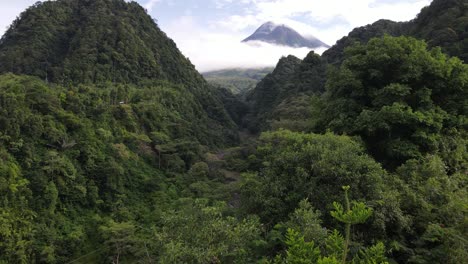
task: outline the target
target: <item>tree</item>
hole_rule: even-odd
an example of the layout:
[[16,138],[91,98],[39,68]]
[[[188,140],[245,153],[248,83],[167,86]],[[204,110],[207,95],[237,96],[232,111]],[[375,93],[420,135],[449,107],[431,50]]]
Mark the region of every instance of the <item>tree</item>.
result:
[[353,202],[353,208],[351,208],[348,194],[349,186],[344,186],[343,189],[345,192],[345,208],[340,204],[336,202],[333,203],[335,210],[330,213],[334,218],[341,222],[345,224],[345,238],[343,251],[342,258],[342,264],[346,263],[350,241],[351,233],[351,226],[357,224],[363,223],[370,217],[372,213],[372,209],[366,207],[364,203]]
[[304,236],[300,235],[300,233],[292,229],[288,229],[285,242],[288,248],[286,254],[285,263],[304,264],[312,264],[317,262],[320,256],[320,250],[314,246],[314,242],[307,242],[304,240]]
[[151,243],[160,263],[251,263],[254,259],[255,255],[253,251],[256,243],[262,243],[260,235],[260,226],[257,218],[253,217],[239,220],[231,216],[224,216],[225,204],[220,202],[210,205],[206,199],[190,200],[192,199],[185,199],[180,201],[179,209],[175,211],[168,211],[164,213],[161,220],[163,225],[160,228],[154,227],[156,234]]
[[374,201],[380,199],[383,185],[383,176],[385,172],[376,162],[365,153],[363,147],[357,142],[346,136],[338,136],[331,134],[322,135],[299,133],[282,130],[275,132],[267,132],[262,134],[257,149],[261,169],[256,173],[248,173],[244,174],[241,190],[242,208],[248,212],[257,213],[271,228],[276,223],[286,220],[289,214],[294,211],[300,201],[307,198],[313,207],[323,212],[329,210],[332,203],[340,197],[335,190],[344,185],[350,185],[354,189],[353,198],[361,200]]
[[410,160],[398,168],[397,175],[393,188],[399,189],[401,198],[405,202],[401,204],[401,209],[411,220],[410,229],[402,234],[400,243],[412,247],[412,251],[406,253],[403,247],[401,252],[394,252],[397,258],[405,254],[409,254],[409,260],[402,259],[399,261],[409,261],[415,263],[436,263],[440,262],[451,263],[458,263],[467,257],[468,242],[464,238],[467,234],[465,226],[468,213],[466,206],[467,193],[466,188],[466,176],[465,169],[448,176],[446,166],[441,157],[429,155],[419,160]]
[[305,241],[304,236],[298,232],[292,229],[288,229],[285,244],[287,245],[286,256],[277,255],[273,262],[279,264],[283,263],[312,264],[316,263],[323,264],[344,264],[348,263],[359,264],[373,263],[388,264],[385,254],[385,246],[380,242],[367,248],[361,248],[357,253],[352,256],[351,261],[348,261],[349,257],[349,248],[351,240],[351,225],[361,224],[367,221],[372,214],[372,209],[368,207],[363,203],[354,201],[350,202],[348,194],[350,186],[342,186],[345,193],[345,209],[340,203],[334,202],[334,206],[335,210],[330,213],[337,221],[345,224],[345,238],[336,230],[330,233],[325,240],[325,246],[323,250],[314,246],[314,242],[309,242]]
[[135,227],[132,223],[126,222],[118,223],[111,220],[107,224],[100,227],[100,229],[102,236],[105,240],[104,244],[107,248],[109,256],[113,263],[117,264],[128,255],[131,253],[132,247],[135,242]]

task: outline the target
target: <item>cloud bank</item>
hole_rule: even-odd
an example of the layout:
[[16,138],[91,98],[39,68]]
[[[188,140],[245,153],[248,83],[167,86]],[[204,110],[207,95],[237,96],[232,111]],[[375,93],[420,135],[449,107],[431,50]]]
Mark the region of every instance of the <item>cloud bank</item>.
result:
[[[405,21],[413,19],[425,5],[430,4],[431,0],[326,0],[226,0],[209,0],[219,11],[234,9],[239,11],[222,17],[202,19],[190,12],[185,12],[191,15],[184,15],[176,18],[169,23],[163,24],[162,28],[178,45],[181,50],[200,71],[206,71],[224,68],[243,67],[255,67],[274,66],[281,56],[294,55],[300,58],[304,58],[310,50],[306,48],[297,49],[266,44],[249,45],[239,42],[248,36],[263,23],[269,21],[290,26],[305,36],[314,36],[332,46],[336,41],[349,33],[353,28],[366,25],[381,19],[390,19],[396,21]],[[315,51],[321,54],[325,49]]]
[[[203,72],[225,68],[250,68],[274,66],[282,56],[293,55],[302,59],[312,50],[305,48],[292,48],[283,46],[279,46],[261,42],[240,43],[245,36],[241,34],[217,32],[210,32],[197,23],[193,17],[185,16],[176,21],[169,26],[166,31],[171,32],[168,35],[176,40],[178,47],[191,61],[196,66],[199,71]],[[321,49],[316,51],[322,53],[325,49]]]

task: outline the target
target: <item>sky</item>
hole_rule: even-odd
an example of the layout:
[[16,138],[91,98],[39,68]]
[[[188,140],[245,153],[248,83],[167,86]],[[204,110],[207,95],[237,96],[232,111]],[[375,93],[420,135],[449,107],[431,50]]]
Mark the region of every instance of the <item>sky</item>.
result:
[[[203,72],[217,69],[241,67],[246,68],[274,66],[282,56],[293,55],[303,59],[310,50],[306,48],[291,48],[263,43],[246,44],[240,42],[250,35],[262,24],[269,21],[290,26],[305,36],[314,36],[330,45],[349,33],[353,28],[370,24],[380,19],[389,19],[395,21],[407,21],[413,19],[423,7],[429,5],[432,0],[135,0],[147,9],[148,13],[155,19],[162,30],[175,41],[182,53],[191,60],[198,70]],[[14,19],[25,9],[37,0],[0,0],[0,34],[1,36]],[[320,54],[326,49],[315,50]]]

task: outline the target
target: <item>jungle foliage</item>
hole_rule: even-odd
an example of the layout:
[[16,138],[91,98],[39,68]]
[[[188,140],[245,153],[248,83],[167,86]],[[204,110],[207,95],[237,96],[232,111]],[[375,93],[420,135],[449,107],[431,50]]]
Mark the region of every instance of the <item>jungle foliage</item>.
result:
[[[467,29],[461,26],[467,5],[463,0],[435,1],[413,21],[403,24],[381,21],[382,28],[391,27],[391,33],[372,26],[354,31],[367,37],[360,43],[341,41],[323,57],[311,52],[303,61],[291,56],[281,59],[277,67],[246,95],[246,101],[227,90],[209,85],[139,5],[121,0],[58,0],[38,3],[24,12],[14,23],[0,41],[0,263],[319,263],[323,264],[414,263],[463,263],[468,259],[467,204],[468,139],[467,134],[468,66],[463,61]],[[460,38],[443,38],[448,24]],[[261,133],[258,138],[241,128]],[[399,34],[426,38],[426,42]]]

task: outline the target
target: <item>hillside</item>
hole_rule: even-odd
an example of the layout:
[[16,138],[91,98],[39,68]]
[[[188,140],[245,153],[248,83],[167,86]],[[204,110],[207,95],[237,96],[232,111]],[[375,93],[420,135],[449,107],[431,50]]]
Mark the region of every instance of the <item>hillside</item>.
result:
[[[38,3],[26,10],[10,27],[0,41],[0,187],[2,191],[0,215],[0,262],[13,263],[65,263],[98,248],[99,252],[82,261],[89,263],[106,263],[113,254],[113,245],[103,244],[113,232],[113,228],[136,228],[124,224],[137,220],[142,225],[149,212],[159,214],[179,197],[191,197],[199,187],[188,188],[187,171],[195,164],[203,160],[207,149],[232,145],[238,142],[236,126],[223,104],[225,96],[220,90],[210,87],[194,67],[180,52],[173,41],[164,34],[141,6],[121,0],[60,0]],[[206,179],[206,187],[213,190],[224,180],[221,175],[218,179]],[[223,196],[213,191],[213,195]]]
[[274,68],[248,69],[237,69],[232,69],[220,70],[202,73],[204,77],[210,84],[226,88],[234,94],[244,94],[255,87],[259,81],[261,81],[267,74],[272,72]]
[[[205,128],[209,126],[230,129],[234,128],[233,122],[224,110],[221,102],[216,99],[216,91],[209,88],[206,82],[190,62],[180,52],[173,41],[164,34],[141,6],[134,2],[128,3],[122,0],[101,0],[97,1],[81,0],[60,0],[62,1],[38,3],[27,10],[12,24],[0,41],[0,73],[10,73],[36,76],[47,82],[63,85],[94,84],[109,86],[116,84],[131,84],[147,86],[157,80],[183,86],[184,93],[193,98],[196,109],[198,124],[205,127],[193,133],[204,144],[218,144],[225,140],[221,135],[213,137]],[[117,101],[128,101],[128,94],[123,94],[113,99]]]
[[468,61],[467,43],[468,9],[468,5],[465,0],[434,0],[430,6],[424,8],[415,19],[407,22],[400,23],[387,20],[380,20],[370,25],[354,29],[348,36],[344,37],[328,50],[324,52],[323,56],[331,63],[340,63],[343,57],[345,48],[357,42],[365,43],[374,37],[380,37],[386,34],[393,36],[409,35],[426,41],[430,47],[440,46],[446,53],[452,56],[456,56],[465,61]]
[[434,0],[414,21],[399,23],[384,20],[353,31],[321,57],[312,51],[303,59],[291,56],[281,58],[275,69],[218,71],[207,75],[216,78],[259,80],[255,88],[236,95],[226,88],[208,83],[139,4],[122,0],[57,0],[34,4],[14,22],[0,41],[0,263],[66,263],[99,264],[103,263],[284,264],[382,264],[395,263],[426,264],[439,263],[454,264],[465,263],[468,258],[468,207],[467,175],[468,167],[468,65],[462,59],[466,50],[465,0]]
[[326,79],[326,65],[320,56],[311,51],[303,61],[293,56],[289,56],[281,59],[273,72],[269,74],[252,90],[247,94],[246,101],[250,106],[251,112],[246,117],[247,122],[252,131],[256,131],[266,129],[275,123],[286,124],[285,128],[296,130],[300,130],[305,129],[306,123],[311,114],[310,109],[305,105],[309,104],[312,96],[323,93]]

